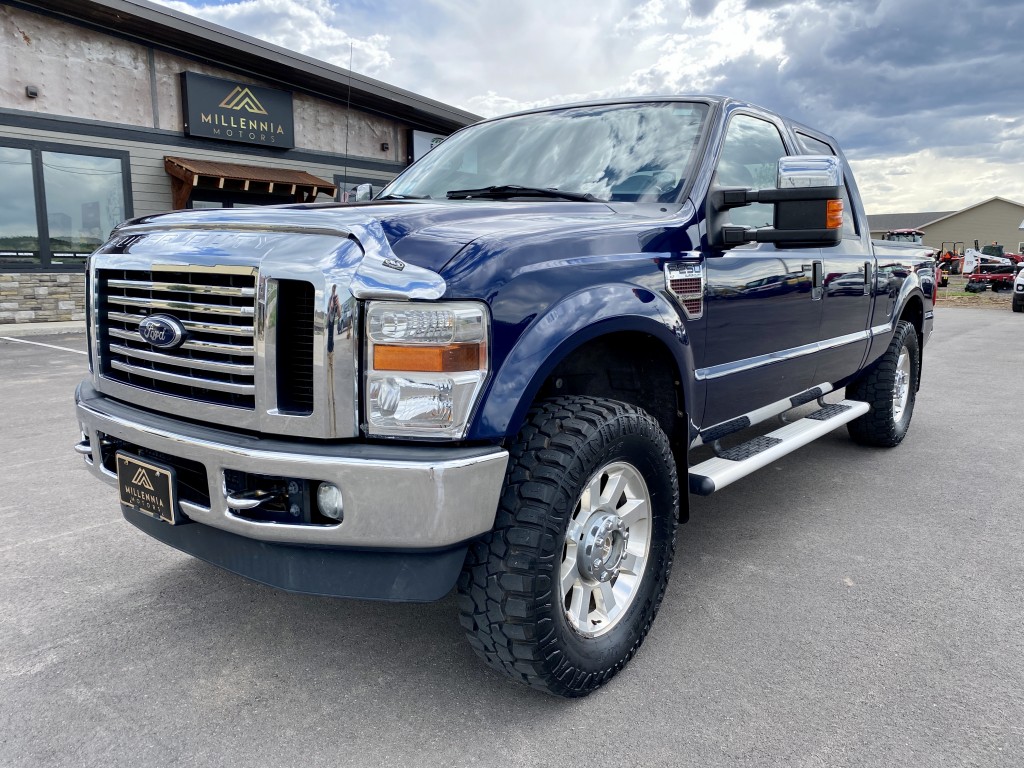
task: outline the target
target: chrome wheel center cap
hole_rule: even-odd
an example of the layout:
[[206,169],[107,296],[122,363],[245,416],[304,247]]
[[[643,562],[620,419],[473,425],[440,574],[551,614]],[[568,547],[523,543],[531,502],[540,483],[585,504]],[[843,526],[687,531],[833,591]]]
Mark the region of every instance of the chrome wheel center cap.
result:
[[583,540],[578,551],[577,564],[581,576],[600,582],[610,581],[617,573],[625,552],[629,533],[623,519],[613,512],[598,511],[590,517],[585,526]]

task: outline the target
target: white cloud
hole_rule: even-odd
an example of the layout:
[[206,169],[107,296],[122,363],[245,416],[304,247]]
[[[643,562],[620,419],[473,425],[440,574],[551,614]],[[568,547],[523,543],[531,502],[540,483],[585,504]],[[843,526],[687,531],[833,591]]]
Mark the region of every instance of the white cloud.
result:
[[348,68],[351,54],[353,70],[378,78],[393,62],[388,50],[391,39],[380,31],[362,37],[348,33],[344,11],[329,0],[243,0],[221,3],[194,3],[181,0],[156,0],[162,5],[250,35],[290,50],[306,54],[340,67]]
[[942,157],[929,149],[908,155],[850,161],[868,212],[872,214],[899,212],[957,210],[998,195],[1019,202],[1024,202],[1024,178],[1018,166],[978,159]]

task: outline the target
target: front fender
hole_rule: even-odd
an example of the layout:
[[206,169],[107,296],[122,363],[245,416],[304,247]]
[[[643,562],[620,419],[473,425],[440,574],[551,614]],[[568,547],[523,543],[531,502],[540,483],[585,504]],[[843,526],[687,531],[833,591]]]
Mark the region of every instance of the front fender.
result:
[[559,362],[588,341],[607,334],[622,332],[641,332],[659,339],[675,359],[688,413],[699,412],[704,405],[695,401],[692,346],[682,319],[666,297],[645,288],[627,284],[604,284],[570,294],[535,319],[520,336],[513,348],[494,375],[469,433],[469,440],[500,440],[514,438],[544,382]]

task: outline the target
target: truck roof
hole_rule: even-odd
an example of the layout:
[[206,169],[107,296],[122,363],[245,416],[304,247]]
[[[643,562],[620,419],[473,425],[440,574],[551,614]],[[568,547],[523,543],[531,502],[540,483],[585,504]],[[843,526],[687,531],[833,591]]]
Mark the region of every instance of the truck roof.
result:
[[726,106],[747,107],[760,111],[775,115],[789,124],[793,129],[827,138],[836,143],[834,137],[822,131],[782,115],[776,111],[753,103],[715,94],[673,94],[671,95],[653,95],[629,97],[618,97],[542,106],[510,113],[486,119],[480,122],[488,122],[510,117],[576,108],[677,101],[684,102],[702,102],[714,106]]

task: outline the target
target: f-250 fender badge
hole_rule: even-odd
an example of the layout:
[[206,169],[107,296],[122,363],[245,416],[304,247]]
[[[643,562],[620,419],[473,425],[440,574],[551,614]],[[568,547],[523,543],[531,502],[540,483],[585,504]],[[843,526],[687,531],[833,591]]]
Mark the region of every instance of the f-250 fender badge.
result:
[[699,263],[666,263],[665,268],[665,275],[666,287],[676,301],[683,310],[686,318],[691,320],[700,318],[703,314],[704,307],[705,279],[704,265]]
[[391,258],[383,259],[383,266],[393,269],[397,271],[402,271],[405,267],[405,263],[399,260]]

